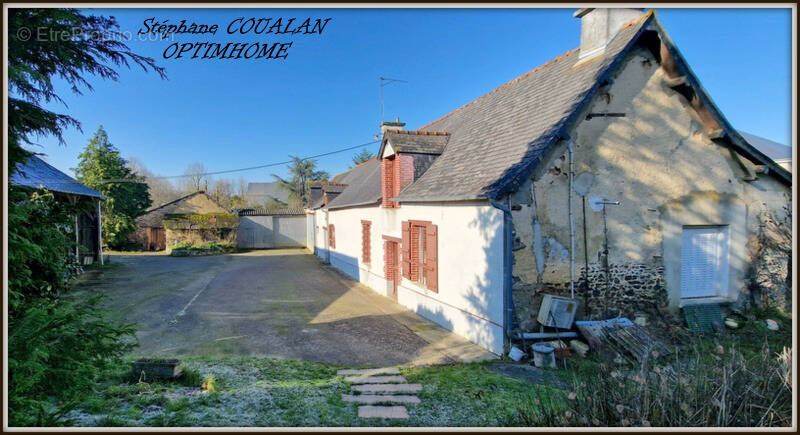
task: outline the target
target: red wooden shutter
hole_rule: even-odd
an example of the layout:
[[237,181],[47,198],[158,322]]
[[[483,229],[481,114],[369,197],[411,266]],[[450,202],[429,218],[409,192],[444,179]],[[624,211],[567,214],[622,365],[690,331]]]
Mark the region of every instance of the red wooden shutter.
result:
[[367,221],[362,221],[362,261],[365,263],[370,263],[371,261],[370,230],[371,226],[371,222]]
[[390,252],[391,248],[391,243],[387,241],[384,241],[384,275],[386,280],[392,280],[390,262],[393,253]]
[[411,224],[410,229],[410,275],[409,279],[414,282],[419,282],[420,280],[419,272],[421,252],[422,247],[420,245],[420,231],[424,229],[417,225]]
[[402,223],[402,273],[403,277],[410,279],[411,269],[411,253],[410,246],[411,248],[410,222],[404,220]]
[[425,260],[426,285],[429,290],[436,291],[438,292],[438,230],[437,225],[429,224],[425,227],[426,233]]
[[333,224],[329,224],[329,247],[331,248],[335,248],[335,229]]

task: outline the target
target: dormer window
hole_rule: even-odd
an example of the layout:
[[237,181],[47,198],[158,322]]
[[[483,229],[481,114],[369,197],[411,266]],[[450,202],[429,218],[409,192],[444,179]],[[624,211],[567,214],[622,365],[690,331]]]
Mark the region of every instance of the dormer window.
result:
[[399,207],[399,203],[391,200],[398,196],[403,189],[423,174],[430,166],[437,156],[441,154],[449,139],[449,134],[444,132],[407,131],[401,130],[388,130],[384,132],[384,136],[379,154],[382,164],[382,207],[387,208],[394,208]]

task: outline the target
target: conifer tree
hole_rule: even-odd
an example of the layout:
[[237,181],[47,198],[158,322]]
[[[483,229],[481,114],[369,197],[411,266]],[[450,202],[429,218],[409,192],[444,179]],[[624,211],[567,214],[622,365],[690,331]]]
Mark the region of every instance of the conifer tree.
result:
[[79,157],[79,163],[75,171],[77,179],[82,183],[100,192],[107,198],[102,204],[102,226],[103,242],[109,246],[114,248],[123,246],[129,234],[136,230],[135,218],[148,208],[151,204],[148,188],[143,177],[132,172],[126,160],[121,157],[118,149],[111,143],[105,130],[100,126],[95,134]]

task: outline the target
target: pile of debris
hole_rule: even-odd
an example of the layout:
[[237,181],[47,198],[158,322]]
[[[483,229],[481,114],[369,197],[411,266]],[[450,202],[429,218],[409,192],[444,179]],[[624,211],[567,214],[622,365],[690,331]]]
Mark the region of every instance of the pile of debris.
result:
[[[578,300],[552,295],[544,295],[537,320],[542,326],[540,332],[517,333],[516,337],[524,343],[533,341],[531,348],[533,364],[537,367],[557,368],[557,359],[564,360],[573,352],[581,357],[585,357],[590,349],[608,359],[620,362],[641,363],[646,360],[662,357],[673,353],[672,349],[650,334],[638,324],[626,318],[619,318],[595,321],[574,321],[578,306]],[[529,355],[518,347],[512,347],[508,357],[515,361],[521,361]],[[570,339],[568,345],[561,339]],[[545,326],[554,331],[544,331]],[[573,324],[577,331],[572,330]]]

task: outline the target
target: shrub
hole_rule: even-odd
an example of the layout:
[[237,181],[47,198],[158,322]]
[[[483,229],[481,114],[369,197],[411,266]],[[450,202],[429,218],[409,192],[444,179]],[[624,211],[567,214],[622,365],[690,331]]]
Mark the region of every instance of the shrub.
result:
[[11,426],[50,425],[63,423],[63,417],[81,401],[85,394],[91,392],[100,374],[134,346],[133,334],[135,330],[132,325],[117,325],[104,319],[104,310],[99,307],[101,296],[95,296],[83,301],[73,301],[40,299],[28,304],[26,309],[9,324],[8,358],[9,376],[9,422]]
[[8,287],[9,317],[10,323],[27,301],[39,298],[54,298],[67,287],[68,281],[76,275],[80,268],[72,255],[74,244],[74,232],[72,232],[72,218],[68,206],[55,200],[52,193],[44,190],[32,191],[9,184],[8,217]]
[[523,411],[516,416],[516,423],[528,426],[654,426],[665,427],[688,426],[789,426],[792,418],[791,353],[786,347],[778,354],[765,343],[764,348],[748,361],[738,349],[717,345],[712,352],[707,343],[693,342],[668,363],[656,366],[645,360],[639,367],[626,369],[602,363],[574,378],[564,409],[563,402],[543,401],[525,406]]

